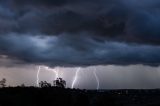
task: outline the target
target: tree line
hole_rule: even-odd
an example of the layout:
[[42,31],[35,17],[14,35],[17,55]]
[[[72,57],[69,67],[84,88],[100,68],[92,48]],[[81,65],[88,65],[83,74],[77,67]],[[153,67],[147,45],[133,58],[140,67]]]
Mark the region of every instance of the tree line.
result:
[[[44,88],[45,87],[57,87],[62,88],[66,88],[66,81],[61,78],[57,78],[57,79],[53,81],[53,85],[53,86],[52,85],[52,84],[47,82],[48,81],[40,81],[39,86],[39,87]],[[6,87],[6,81],[7,81],[4,77],[1,81],[0,79],[0,88],[2,88]],[[24,87],[25,87],[25,84],[22,84],[19,86]]]

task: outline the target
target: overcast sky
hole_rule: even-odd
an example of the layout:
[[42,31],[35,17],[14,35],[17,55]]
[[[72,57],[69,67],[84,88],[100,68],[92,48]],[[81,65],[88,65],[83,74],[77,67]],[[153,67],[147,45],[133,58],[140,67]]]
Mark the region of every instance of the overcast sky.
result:
[[[0,68],[1,78],[6,77],[9,85],[15,85],[23,83],[30,85],[36,85],[36,73],[39,65],[47,66],[54,69],[58,66],[62,76],[68,83],[67,87],[70,87],[75,75],[77,67],[82,67],[78,75],[79,76],[74,86],[78,88],[85,88],[92,89],[96,88],[96,79],[94,73],[94,69],[97,68],[96,73],[100,81],[100,88],[155,88],[159,87],[160,55],[160,0],[80,0],[0,0]],[[53,79],[54,75],[42,68],[39,75],[40,79],[50,81]]]
[[[96,89],[97,87],[97,83],[96,78],[93,72],[94,71],[95,71],[99,79],[100,84],[100,89],[123,89],[130,88],[128,89],[149,88],[147,89],[156,88],[160,88],[160,83],[159,85],[160,77],[160,67],[154,67],[139,65],[122,66],[112,65],[108,65],[104,66],[96,66],[96,72],[95,70],[95,66],[88,67],[82,68],[81,69],[78,74],[77,80],[74,86],[75,88],[88,89]],[[33,65],[17,67],[3,67],[3,65],[0,69],[1,71],[0,78],[6,78],[7,80],[7,85],[15,86],[20,85],[23,83],[28,86],[37,86],[37,73],[38,67]],[[62,77],[67,83],[67,87],[71,87],[75,76],[76,70],[78,68],[69,68],[59,67],[59,77]],[[39,80],[41,81],[45,80],[50,83],[55,79],[55,75],[53,72],[49,71],[42,67],[39,76]]]

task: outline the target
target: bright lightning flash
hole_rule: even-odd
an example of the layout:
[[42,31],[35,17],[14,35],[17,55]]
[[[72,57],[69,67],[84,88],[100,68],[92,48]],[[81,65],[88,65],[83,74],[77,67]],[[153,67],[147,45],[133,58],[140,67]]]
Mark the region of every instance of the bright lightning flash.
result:
[[99,79],[96,73],[97,69],[95,67],[95,71],[93,71],[95,77],[97,82],[97,89],[98,91],[100,86]]
[[41,67],[42,66],[38,66],[37,77],[37,81],[36,81],[38,88],[39,86],[39,75]]
[[47,70],[53,72],[55,76],[55,81],[58,77],[59,79],[59,67],[56,71],[56,69],[52,69],[46,66],[42,66],[38,66],[37,77],[37,81],[36,81],[38,88],[39,86],[39,76],[41,69],[41,67],[42,67]]
[[79,67],[76,71],[75,77],[74,77],[71,88],[73,89],[76,82],[77,82],[78,74],[81,68]]

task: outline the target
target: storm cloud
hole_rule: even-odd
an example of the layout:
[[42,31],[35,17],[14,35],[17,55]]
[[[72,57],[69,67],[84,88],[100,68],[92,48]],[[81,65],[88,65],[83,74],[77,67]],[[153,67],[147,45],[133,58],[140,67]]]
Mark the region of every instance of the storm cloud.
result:
[[22,63],[37,64],[43,64],[53,66],[79,66],[100,65],[113,64],[120,65],[141,64],[152,65],[156,66],[160,64],[160,17],[160,2],[157,0],[140,0],[142,1],[134,0],[87,0],[18,0],[1,0],[0,9],[0,54],[5,55],[9,58],[22,61]]
[[27,63],[39,64],[43,64],[53,66],[59,65],[60,66],[80,66],[99,65],[112,64],[123,65],[138,64],[155,65],[159,65],[160,57],[159,52],[160,54],[160,47],[158,46],[141,45],[133,44],[129,44],[114,42],[96,42],[95,40],[85,36],[85,40],[84,38],[84,34],[82,34],[79,38],[74,36],[63,34],[65,35],[51,37],[37,36],[32,36],[24,35],[18,36],[17,34],[15,35],[2,36],[0,39],[1,44],[0,46],[1,50],[0,52],[4,54],[5,55],[6,54],[10,56],[10,58],[17,59],[21,60]]

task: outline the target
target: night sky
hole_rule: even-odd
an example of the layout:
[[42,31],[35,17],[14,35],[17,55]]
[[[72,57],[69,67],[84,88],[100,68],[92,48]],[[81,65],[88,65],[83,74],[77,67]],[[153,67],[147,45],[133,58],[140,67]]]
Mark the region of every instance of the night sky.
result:
[[[23,83],[27,85],[32,85],[36,86],[36,77],[38,66],[46,66],[59,71],[59,76],[67,81],[67,87],[71,87],[74,79],[77,68],[81,67],[74,87],[77,88],[96,89],[97,84],[94,72],[96,73],[99,80],[101,89],[140,88],[160,88],[159,80],[160,81],[160,0],[0,0],[0,78],[7,78],[7,85],[16,86]],[[49,71],[42,67],[41,71],[39,75],[40,80],[46,80],[50,82],[54,79],[55,75]]]

